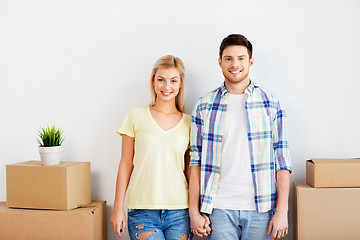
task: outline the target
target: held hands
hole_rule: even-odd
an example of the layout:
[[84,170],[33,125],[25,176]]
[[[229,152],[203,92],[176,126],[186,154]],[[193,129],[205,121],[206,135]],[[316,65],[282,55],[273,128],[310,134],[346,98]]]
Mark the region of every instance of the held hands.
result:
[[125,231],[126,227],[126,218],[125,213],[123,209],[120,210],[114,209],[111,218],[111,222],[113,226],[114,231],[121,239],[122,237],[121,233],[122,233]]
[[190,217],[190,226],[192,233],[200,237],[207,236],[209,235],[211,231],[210,224],[210,220],[208,216],[206,214],[202,213],[198,213],[193,216]]
[[283,211],[285,212],[276,212],[271,221],[270,222],[268,230],[268,235],[272,233],[271,240],[278,239],[285,237],[288,233],[288,220],[287,211]]

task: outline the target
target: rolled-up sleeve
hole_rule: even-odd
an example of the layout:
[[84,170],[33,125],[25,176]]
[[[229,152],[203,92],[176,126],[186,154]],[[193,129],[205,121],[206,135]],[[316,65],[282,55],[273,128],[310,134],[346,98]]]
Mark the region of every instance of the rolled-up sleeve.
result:
[[200,166],[201,164],[202,143],[202,134],[203,122],[201,108],[201,98],[197,103],[193,111],[192,116],[191,125],[190,146],[190,166]]
[[290,155],[288,143],[287,120],[286,113],[281,104],[279,99],[277,103],[276,114],[274,119],[273,130],[273,144],[275,159],[275,171],[284,170],[289,170],[291,173],[292,169]]

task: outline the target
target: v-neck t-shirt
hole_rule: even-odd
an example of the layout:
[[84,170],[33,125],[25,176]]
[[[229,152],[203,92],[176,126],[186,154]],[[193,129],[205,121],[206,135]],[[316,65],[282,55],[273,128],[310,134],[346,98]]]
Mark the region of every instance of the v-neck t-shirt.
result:
[[183,114],[183,116],[176,126],[168,130],[162,129],[152,117],[149,106],[133,108],[126,116],[117,132],[121,135],[126,135],[135,139],[134,146],[133,170],[128,192],[127,208],[132,209],[184,209],[189,207],[188,198],[188,184],[184,173],[185,165],[184,155],[189,146],[191,116],[187,114]]

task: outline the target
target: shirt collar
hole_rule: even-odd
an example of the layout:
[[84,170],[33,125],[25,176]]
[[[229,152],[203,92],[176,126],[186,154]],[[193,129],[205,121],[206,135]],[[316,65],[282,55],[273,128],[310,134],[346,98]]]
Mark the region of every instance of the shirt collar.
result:
[[221,96],[224,97],[228,92],[225,86],[225,82],[223,82],[219,89],[221,93]]
[[249,93],[251,95],[253,93],[255,86],[253,82],[253,81],[250,80],[250,83],[248,87],[246,88],[245,93]]
[[[245,93],[249,94],[250,96],[253,93],[255,86],[253,82],[253,81],[250,80],[250,82],[249,86],[245,89]],[[219,89],[221,93],[221,95],[222,97],[226,95],[228,92],[225,86],[225,82],[223,82]]]

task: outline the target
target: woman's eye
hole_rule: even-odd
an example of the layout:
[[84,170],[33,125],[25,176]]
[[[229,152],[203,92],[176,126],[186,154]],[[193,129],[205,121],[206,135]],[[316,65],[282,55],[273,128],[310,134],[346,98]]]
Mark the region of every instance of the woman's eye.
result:
[[172,83],[176,83],[178,81],[176,80],[172,80]]
[[163,79],[158,79],[158,81],[163,81]]

